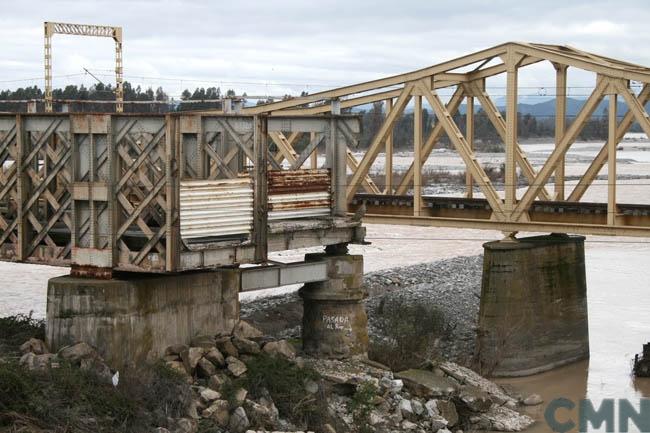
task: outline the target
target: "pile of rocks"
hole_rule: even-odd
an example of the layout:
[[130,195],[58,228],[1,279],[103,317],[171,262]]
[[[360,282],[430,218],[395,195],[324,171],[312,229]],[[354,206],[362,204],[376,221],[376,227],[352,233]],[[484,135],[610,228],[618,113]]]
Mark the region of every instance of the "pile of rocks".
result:
[[[337,384],[327,398],[329,411],[336,415],[336,431],[358,431],[360,422],[365,423],[365,431],[382,432],[434,432],[443,433],[463,430],[521,431],[534,423],[533,419],[514,410],[522,403],[508,395],[497,385],[470,370],[450,362],[430,366],[426,369],[413,369],[394,374],[378,365],[367,365],[368,361],[356,360],[341,361],[309,359],[304,361],[318,371],[326,382]],[[370,383],[376,391],[366,420],[354,419],[350,409],[355,390],[363,383]]]
[[[240,321],[235,327],[231,335],[199,336],[192,339],[189,345],[173,345],[166,349],[164,359],[169,367],[184,376],[191,385],[194,392],[194,400],[188,414],[193,426],[186,432],[196,431],[196,423],[202,419],[209,420],[225,431],[236,433],[246,432],[250,427],[274,430],[296,430],[290,422],[282,418],[269,392],[262,392],[261,396],[253,398],[245,388],[233,388],[234,381],[245,376],[248,370],[247,363],[262,353],[272,357],[295,358],[296,352],[292,345],[285,340],[276,341],[264,336],[261,332],[244,321]],[[157,433],[165,433],[170,430],[159,428]]]
[[20,346],[20,349],[23,354],[20,359],[19,364],[31,371],[41,371],[51,368],[58,368],[62,360],[66,361],[73,365],[78,367],[83,370],[92,371],[100,377],[108,382],[117,380],[112,371],[95,349],[83,342],[67,346],[60,349],[56,354],[50,353],[46,344],[41,340],[35,338],[31,338]]
[[[166,350],[165,360],[170,367],[185,375],[195,392],[195,400],[188,416],[195,421],[208,418],[225,431],[236,433],[260,431],[304,431],[307,425],[294,425],[280,414],[271,396],[267,393],[254,399],[246,389],[229,389],[230,397],[225,396],[227,384],[247,374],[247,364],[261,353],[282,357],[302,368],[307,367],[319,374],[320,381],[306,381],[302,390],[306,398],[317,396],[323,403],[322,430],[328,432],[355,432],[360,431],[384,433],[399,431],[419,433],[426,432],[444,433],[463,430],[522,431],[535,421],[515,410],[522,402],[510,396],[499,386],[466,368],[451,362],[431,364],[422,369],[414,369],[394,373],[384,366],[362,358],[335,360],[298,356],[294,348],[285,340],[272,340],[244,321],[240,321],[231,335],[212,337],[197,337],[188,345],[171,346]],[[359,406],[358,391],[363,388],[370,391],[362,418],[354,409]],[[158,433],[167,433],[163,428]]]
[[[468,369],[451,362],[431,363],[421,368],[394,373],[384,366],[364,358],[338,360],[313,358],[300,355],[288,341],[271,339],[244,321],[240,321],[229,335],[197,336],[189,344],[172,345],[165,350],[164,362],[185,378],[192,392],[192,401],[185,417],[168,420],[166,427],[157,428],[155,433],[193,433],[199,431],[199,425],[230,433],[277,432],[306,432],[308,425],[289,418],[289,414],[280,411],[269,390],[257,387],[254,391],[244,388],[252,362],[264,356],[282,359],[284,364],[315,373],[294,390],[302,400],[318,401],[318,430],[329,433],[378,432],[448,433],[469,430],[522,431],[533,423],[533,419],[515,410],[524,402],[509,395],[499,386]],[[20,348],[24,353],[20,363],[31,369],[53,368],[62,359],[86,369],[91,369],[107,379],[111,376],[111,371],[94,349],[83,342],[62,349],[56,354],[50,354],[42,341],[31,339]],[[528,397],[527,403],[542,401]]]

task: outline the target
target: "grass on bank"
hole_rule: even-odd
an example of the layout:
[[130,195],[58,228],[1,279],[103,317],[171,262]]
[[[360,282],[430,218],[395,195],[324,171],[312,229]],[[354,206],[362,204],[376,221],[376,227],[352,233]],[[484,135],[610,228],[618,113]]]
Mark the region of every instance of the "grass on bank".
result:
[[18,364],[19,346],[31,337],[44,338],[44,323],[29,316],[0,317],[0,413],[0,431],[17,432],[151,432],[155,427],[167,425],[167,419],[185,416],[191,400],[191,390],[184,378],[161,363],[144,366],[136,370],[120,371],[120,383],[116,388],[95,374],[61,362],[60,367],[40,372],[27,370]]

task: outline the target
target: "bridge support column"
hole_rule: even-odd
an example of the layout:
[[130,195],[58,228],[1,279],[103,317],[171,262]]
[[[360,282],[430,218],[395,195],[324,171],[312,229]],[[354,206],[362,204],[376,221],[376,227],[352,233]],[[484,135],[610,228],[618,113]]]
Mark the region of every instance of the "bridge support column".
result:
[[214,335],[220,332],[230,332],[239,318],[239,304],[238,295],[241,278],[238,270],[229,268],[210,272],[195,272],[178,275],[160,275],[124,274],[109,280],[83,278],[67,276],[50,279],[48,283],[46,335],[48,346],[55,351],[66,345],[82,341],[96,348],[102,357],[114,368],[120,368],[158,359],[163,356],[165,348],[173,344],[188,344],[191,338],[198,335]]
[[522,238],[515,242],[489,242],[484,245],[484,258],[481,301],[479,316],[478,357],[482,372],[496,376],[523,376],[551,369],[589,356],[588,320],[584,251],[584,236],[553,235]]
[[344,358],[357,355],[366,356],[368,349],[367,315],[362,304],[364,294],[361,288],[363,273],[363,255],[346,255],[347,249],[334,245],[327,253],[305,255],[305,261],[323,260],[327,262],[327,271],[328,279],[324,281],[307,283],[300,290],[300,295],[303,299],[304,307],[302,331],[303,348],[306,353],[315,356],[331,358]]

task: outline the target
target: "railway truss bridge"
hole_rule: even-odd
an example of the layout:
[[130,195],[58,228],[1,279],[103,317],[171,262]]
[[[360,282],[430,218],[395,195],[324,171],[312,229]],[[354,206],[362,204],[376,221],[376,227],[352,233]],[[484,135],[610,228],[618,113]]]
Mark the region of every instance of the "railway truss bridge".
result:
[[[363,256],[347,254],[347,244],[364,242],[363,222],[501,230],[507,239],[486,244],[478,339],[481,364],[495,374],[529,374],[589,356],[589,348],[583,237],[566,234],[650,237],[650,205],[618,201],[617,150],[622,138],[635,123],[650,137],[650,119],[644,105],[650,100],[650,69],[565,46],[524,43],[507,43],[419,70],[264,105],[245,107],[227,100],[222,111],[159,114],[89,113],[0,113],[0,260],[72,266],[72,275],[49,280],[47,308],[47,343],[53,350],[81,339],[93,345],[115,366],[143,359],[157,359],[170,344],[188,343],[194,335],[230,331],[239,318],[238,292],[301,283],[304,303],[303,349],[318,356],[343,357],[367,353],[368,341],[362,288]],[[555,78],[555,143],[544,163],[536,168],[528,159],[517,133],[519,74],[525,67],[547,63]],[[426,196],[424,166],[445,135],[461,159],[466,172],[464,197]],[[608,138],[571,189],[565,155],[606,99]],[[493,182],[474,152],[477,103],[505,144],[503,182]],[[409,107],[413,107],[413,160],[405,171],[395,170],[395,125]],[[593,75],[595,85],[571,123],[567,121],[567,71],[573,69]],[[362,157],[357,152],[362,124],[352,108],[383,101],[386,115]],[[268,252],[325,246],[324,254],[308,254],[298,263],[275,263]],[[488,94],[486,81],[505,74],[505,117]],[[607,201],[586,203],[583,199],[606,165]],[[428,108],[436,119],[425,138],[424,109]],[[380,176],[371,168],[383,151],[385,164]],[[514,239],[517,232],[549,233],[553,235]],[[461,129],[459,112],[464,109],[465,126]],[[619,100],[627,109],[619,113]]]

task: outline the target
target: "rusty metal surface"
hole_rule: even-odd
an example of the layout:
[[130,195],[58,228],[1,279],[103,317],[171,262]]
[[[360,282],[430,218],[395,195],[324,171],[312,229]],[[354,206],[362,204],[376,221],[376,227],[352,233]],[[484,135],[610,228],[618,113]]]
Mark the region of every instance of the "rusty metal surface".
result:
[[329,170],[318,169],[314,170],[308,169],[304,170],[272,170],[268,172],[269,195],[268,199],[269,219],[274,221],[286,219],[326,217],[331,215],[331,199],[330,186],[331,180]]
[[330,174],[329,170],[324,169],[306,170],[268,170],[268,189],[269,195],[297,193],[316,192],[330,192]]
[[85,266],[73,264],[71,267],[70,275],[74,277],[90,278],[97,279],[103,279],[108,280],[112,278],[113,274],[112,268],[89,266]]

